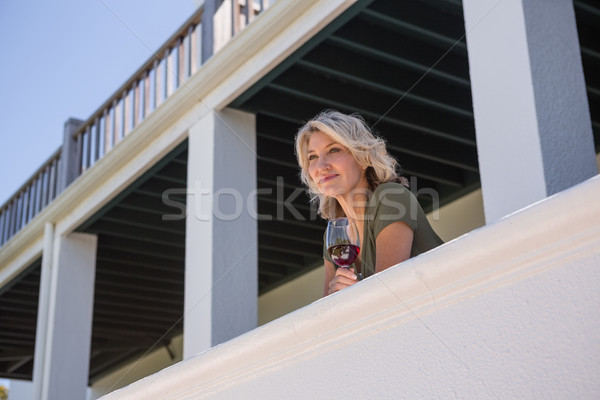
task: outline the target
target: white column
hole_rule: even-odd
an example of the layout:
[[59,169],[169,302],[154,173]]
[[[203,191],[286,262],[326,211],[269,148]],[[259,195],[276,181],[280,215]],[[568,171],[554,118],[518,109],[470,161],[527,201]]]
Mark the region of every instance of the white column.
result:
[[33,380],[33,399],[38,400],[42,398],[42,385],[44,374],[44,359],[46,347],[46,341],[48,325],[48,310],[52,265],[52,257],[54,242],[54,225],[51,223],[46,223],[45,225],[43,250],[41,268],[36,331],[36,336],[34,357]]
[[185,303],[184,318],[184,359],[216,345],[257,327],[257,282],[258,278],[257,241],[257,222],[255,217],[256,161],[255,115],[229,109],[219,112],[209,112],[189,131],[188,156],[188,185],[186,233]]
[[592,130],[572,0],[464,0],[463,2],[480,170],[486,221],[491,222],[534,202],[572,186],[598,173],[595,158]]
[[[45,324],[45,332],[38,332],[36,339],[36,357],[41,357],[42,366],[34,366],[35,398],[47,400],[77,400],[86,398],[89,368],[94,291],[97,236],[83,233],[72,233],[63,237],[55,237],[51,265],[43,261],[39,311],[48,315],[38,315],[38,329],[44,329]],[[52,228],[46,227],[46,235]]]

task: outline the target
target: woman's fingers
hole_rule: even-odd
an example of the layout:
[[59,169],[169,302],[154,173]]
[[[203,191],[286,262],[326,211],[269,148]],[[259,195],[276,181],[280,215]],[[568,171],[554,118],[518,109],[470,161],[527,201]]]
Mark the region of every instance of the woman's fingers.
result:
[[344,288],[352,285],[358,282],[358,279],[353,269],[342,268],[338,268],[336,272],[335,276],[329,283],[329,294],[336,292]]
[[338,268],[336,271],[336,277],[339,276],[343,276],[349,279],[353,280],[357,280],[357,276],[356,276],[354,268]]

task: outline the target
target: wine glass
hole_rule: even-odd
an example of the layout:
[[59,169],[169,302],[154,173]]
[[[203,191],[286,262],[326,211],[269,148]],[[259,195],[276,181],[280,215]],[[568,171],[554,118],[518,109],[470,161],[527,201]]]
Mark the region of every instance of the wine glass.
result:
[[350,221],[346,218],[338,218],[329,221],[327,226],[326,237],[326,243],[329,255],[334,263],[343,268],[349,268],[355,261],[360,251],[360,244],[358,228],[354,222]]

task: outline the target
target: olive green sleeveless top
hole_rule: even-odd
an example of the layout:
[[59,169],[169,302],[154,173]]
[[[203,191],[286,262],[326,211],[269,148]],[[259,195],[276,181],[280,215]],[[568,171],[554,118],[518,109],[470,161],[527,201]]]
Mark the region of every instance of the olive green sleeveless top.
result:
[[[363,242],[360,247],[361,271],[363,279],[375,273],[376,259],[376,237],[384,228],[393,223],[399,221],[406,223],[414,231],[414,236],[411,251],[411,258],[439,246],[443,242],[435,232],[429,223],[422,208],[413,193],[407,188],[399,183],[389,182],[378,186],[369,199],[365,212],[365,216],[363,236]],[[324,239],[323,252],[324,259],[333,263],[327,251]]]

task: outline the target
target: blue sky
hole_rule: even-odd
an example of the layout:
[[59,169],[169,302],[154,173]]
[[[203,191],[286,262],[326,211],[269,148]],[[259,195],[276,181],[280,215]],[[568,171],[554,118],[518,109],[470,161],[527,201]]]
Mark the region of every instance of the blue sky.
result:
[[96,110],[174,33],[196,9],[196,0],[63,0],[44,1],[0,0],[0,50],[2,54],[0,65],[0,205],[4,203],[62,143],[63,125],[68,118],[73,117],[85,120]]

